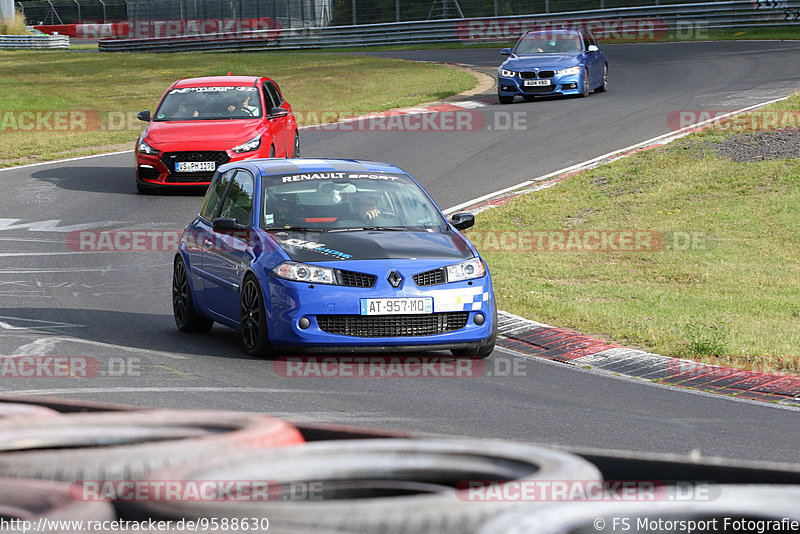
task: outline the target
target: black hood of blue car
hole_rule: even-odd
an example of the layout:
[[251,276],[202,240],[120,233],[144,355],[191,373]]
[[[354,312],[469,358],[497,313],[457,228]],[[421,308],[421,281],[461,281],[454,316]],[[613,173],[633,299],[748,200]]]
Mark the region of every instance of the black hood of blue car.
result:
[[347,260],[432,258],[453,259],[468,259],[474,256],[467,244],[459,235],[453,232],[397,231],[374,230],[327,232],[271,230],[267,231],[271,236],[293,261],[304,262],[315,262],[335,260]]

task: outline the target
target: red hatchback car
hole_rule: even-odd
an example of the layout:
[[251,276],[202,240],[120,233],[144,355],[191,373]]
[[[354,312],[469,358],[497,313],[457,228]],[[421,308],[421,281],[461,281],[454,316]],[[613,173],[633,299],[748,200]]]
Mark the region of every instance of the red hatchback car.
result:
[[289,103],[284,100],[277,84],[268,77],[224,76],[186,79],[175,82],[166,91],[152,117],[149,111],[142,111],[136,116],[141,120],[149,123],[138,140],[135,151],[137,190],[143,192],[167,186],[207,186],[218,167],[229,162],[255,158],[278,157],[299,157],[299,131]]

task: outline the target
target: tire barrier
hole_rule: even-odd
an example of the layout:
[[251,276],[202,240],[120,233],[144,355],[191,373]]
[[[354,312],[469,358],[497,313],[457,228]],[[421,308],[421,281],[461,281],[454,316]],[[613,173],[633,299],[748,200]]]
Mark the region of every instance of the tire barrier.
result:
[[305,440],[296,428],[278,419],[259,414],[218,411],[159,410],[153,411],[111,412],[67,414],[58,417],[0,421],[0,476],[57,480],[68,482],[91,480],[137,480],[154,470],[183,461],[229,454],[239,449],[284,447],[299,444]]
[[24,418],[26,419],[46,417],[54,417],[59,415],[59,412],[45,407],[33,404],[15,403],[10,403],[0,402],[0,421],[4,420]]
[[[473,534],[571,534],[629,532],[657,532],[665,534],[686,533],[690,524],[696,534],[728,532],[779,532],[790,531],[780,522],[800,520],[800,486],[764,485],[699,485],[700,493],[690,496],[691,490],[682,493],[674,488],[664,488],[655,495],[656,500],[649,502],[572,502],[546,508],[522,508],[502,515],[481,525]],[[763,526],[770,521],[776,522],[764,530]]]
[[52,521],[71,520],[86,520],[103,521],[116,519],[116,515],[113,507],[108,502],[88,502],[75,499],[70,493],[70,485],[65,483],[36,480],[0,478],[0,516],[6,520],[13,519],[35,522],[42,518]]
[[165,519],[266,517],[274,529],[327,529],[375,533],[465,533],[486,518],[513,507],[511,502],[472,502],[464,485],[471,480],[561,480],[600,481],[600,472],[593,465],[576,456],[518,443],[482,440],[372,439],[308,443],[301,447],[252,452],[214,459],[208,462],[180,465],[150,474],[150,481],[178,480],[189,481],[270,481],[269,496],[260,499],[231,497],[217,500],[183,500],[139,502],[134,505],[143,515]]

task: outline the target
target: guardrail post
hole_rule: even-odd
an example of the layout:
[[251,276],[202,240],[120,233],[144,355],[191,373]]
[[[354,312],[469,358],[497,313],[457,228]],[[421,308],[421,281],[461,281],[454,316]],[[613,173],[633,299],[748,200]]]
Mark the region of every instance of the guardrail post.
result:
[[13,23],[15,19],[15,15],[14,4],[13,0],[0,0],[0,20],[9,22]]
[[354,26],[357,25],[357,17],[356,0],[352,0],[352,23]]

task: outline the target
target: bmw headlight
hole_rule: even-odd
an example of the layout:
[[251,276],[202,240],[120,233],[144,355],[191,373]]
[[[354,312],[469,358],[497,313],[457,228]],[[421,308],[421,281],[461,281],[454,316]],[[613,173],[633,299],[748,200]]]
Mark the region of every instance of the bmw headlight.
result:
[[516,76],[517,73],[514,71],[512,71],[504,69],[499,69],[499,75],[503,77],[512,77]]
[[150,155],[157,155],[158,151],[150,146],[144,141],[140,138],[138,145],[138,151],[143,154]]
[[261,136],[256,136],[256,137],[247,142],[232,149],[233,153],[243,153],[250,152],[256,150],[260,147],[261,141]]
[[456,264],[447,266],[447,281],[450,282],[460,281],[483,277],[486,273],[486,268],[483,262],[480,258],[475,258]]
[[319,266],[295,262],[288,261],[279,265],[272,270],[273,274],[281,278],[301,282],[325,284],[336,284],[334,273],[333,269]]
[[572,67],[556,71],[557,76],[558,75],[575,75],[579,74],[581,70],[581,66],[576,66]]

